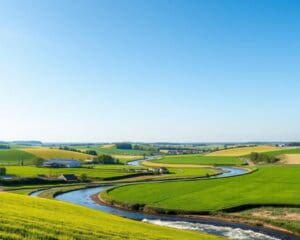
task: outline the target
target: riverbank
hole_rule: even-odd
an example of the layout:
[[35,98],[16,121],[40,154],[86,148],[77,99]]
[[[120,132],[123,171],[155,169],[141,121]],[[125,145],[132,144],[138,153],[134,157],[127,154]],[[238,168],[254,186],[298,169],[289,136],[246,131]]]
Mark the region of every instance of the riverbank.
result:
[[204,220],[202,219],[219,220],[224,221],[232,223],[245,224],[254,227],[265,228],[276,231],[288,234],[291,234],[291,237],[300,237],[300,233],[290,230],[292,229],[283,228],[273,223],[268,222],[260,220],[254,218],[250,218],[218,212],[216,213],[196,213],[190,214],[186,213],[182,213],[171,210],[159,211],[146,211],[139,209],[135,209],[136,205],[133,209],[127,206],[114,203],[108,202],[101,198],[101,195],[98,193],[91,195],[91,198],[95,203],[112,207],[122,210],[133,212],[133,213],[138,212],[144,212],[145,214],[149,214],[154,215],[158,217],[166,216],[170,215],[184,218],[195,219],[195,220],[199,219]]

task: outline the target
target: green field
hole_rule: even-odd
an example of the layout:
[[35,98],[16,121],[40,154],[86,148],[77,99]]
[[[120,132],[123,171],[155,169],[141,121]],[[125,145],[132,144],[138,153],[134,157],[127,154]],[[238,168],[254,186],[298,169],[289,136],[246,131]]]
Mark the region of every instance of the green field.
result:
[[122,165],[96,165],[93,169],[85,167],[77,168],[44,168],[32,166],[6,166],[7,174],[11,174],[23,177],[33,177],[39,175],[37,174],[42,174],[48,176],[57,176],[63,174],[74,174],[78,176],[82,174],[87,174],[87,176],[91,178],[102,179],[125,176],[134,174],[128,170],[134,167],[129,167]]
[[188,164],[207,165],[239,165],[244,164],[244,161],[236,157],[229,157],[209,156],[196,154],[193,154],[189,155],[178,155],[166,156],[161,159],[153,161],[156,162],[170,164]]
[[1,150],[0,151],[0,165],[20,165],[23,161],[23,164],[32,164],[35,159],[37,158],[36,156],[32,154],[21,150],[13,149],[3,149]]
[[122,218],[94,210],[63,202],[8,193],[0,193],[0,239],[5,240],[40,239],[60,239],[69,240],[73,239],[92,240],[96,239],[111,240],[129,239],[134,240],[199,240],[197,239],[209,240],[220,239],[218,237],[192,232],[161,227]]
[[108,195],[104,193],[103,198],[110,199],[125,203],[143,203],[151,207],[169,209],[189,211],[215,211],[227,208],[249,204],[300,204],[300,167],[280,166],[269,167],[261,167],[254,173],[242,176],[229,178],[204,180],[190,181],[184,181],[157,183],[140,184],[128,186],[118,187],[108,192]]

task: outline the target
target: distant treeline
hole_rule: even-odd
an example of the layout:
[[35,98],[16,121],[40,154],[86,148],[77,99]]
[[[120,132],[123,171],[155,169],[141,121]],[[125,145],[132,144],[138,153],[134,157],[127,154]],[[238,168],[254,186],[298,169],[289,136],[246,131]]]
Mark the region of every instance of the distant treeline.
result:
[[87,150],[83,151],[78,149],[72,148],[65,146],[60,146],[59,148],[60,150],[71,151],[76,152],[83,153],[91,155],[97,156],[97,152],[94,150]]
[[292,142],[287,145],[289,146],[300,146],[300,142]]
[[10,149],[10,146],[8,145],[1,144],[0,147],[0,149]]

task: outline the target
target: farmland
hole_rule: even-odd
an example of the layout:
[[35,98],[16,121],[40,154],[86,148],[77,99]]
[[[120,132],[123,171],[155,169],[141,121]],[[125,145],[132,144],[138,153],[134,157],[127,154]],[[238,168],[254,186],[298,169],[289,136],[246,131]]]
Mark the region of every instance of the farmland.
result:
[[211,156],[195,154],[193,155],[184,155],[166,156],[161,159],[154,161],[156,162],[170,164],[187,164],[206,165],[239,165],[244,163],[244,161],[236,157],[227,157]]
[[21,163],[26,164],[32,164],[35,159],[37,158],[36,156],[32,154],[21,150],[13,149],[3,149],[1,150],[0,151],[0,165],[20,165]]
[[[148,154],[151,152],[149,151],[140,150],[128,149],[117,149],[115,145],[114,144],[111,144],[107,145],[86,145],[76,146],[74,147],[80,150],[94,150],[99,154],[118,155],[141,155]],[[72,147],[74,146],[69,146]]]
[[36,198],[8,193],[0,193],[0,238],[4,240],[39,239],[87,239],[91,240],[96,239],[103,239],[116,240],[123,239],[142,240],[146,239],[151,240],[159,240],[163,239],[168,240],[195,240],[200,238],[204,240],[212,240],[220,238],[203,234],[155,226],[122,218],[71,204],[47,199]]
[[92,156],[87,154],[71,151],[62,150],[53,148],[43,147],[33,147],[31,148],[24,148],[23,151],[24,151],[31,154],[36,156],[37,157],[45,159],[57,158],[76,159],[80,160],[91,159],[94,157]]
[[217,151],[207,154],[207,156],[241,156],[248,155],[253,152],[261,153],[262,152],[267,152],[274,151],[282,149],[274,146],[269,146],[265,145],[267,146],[263,146],[245,147],[238,147],[222,150]]
[[299,176],[300,172],[300,167],[292,167],[286,166],[282,167],[276,166],[269,166],[267,167],[261,167],[254,173],[238,177],[206,180],[169,182],[140,184],[122,187],[118,187],[105,194],[105,198],[111,199],[125,203],[143,203],[151,207],[170,209],[181,211],[216,211],[237,206],[248,204],[300,204],[300,190],[299,186],[300,182]]
[[134,174],[128,170],[134,168],[121,165],[99,165],[92,168],[83,167],[79,168],[44,168],[32,166],[6,166],[7,174],[11,174],[23,177],[33,177],[39,175],[53,176],[57,176],[63,174],[74,174],[78,176],[85,174],[91,178],[100,179],[104,179],[116,177],[124,177]]

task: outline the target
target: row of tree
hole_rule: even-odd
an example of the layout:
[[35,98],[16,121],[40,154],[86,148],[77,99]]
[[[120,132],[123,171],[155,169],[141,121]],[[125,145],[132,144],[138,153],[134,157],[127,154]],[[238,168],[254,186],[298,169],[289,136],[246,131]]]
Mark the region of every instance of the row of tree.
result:
[[252,162],[257,163],[274,163],[280,160],[279,158],[274,156],[270,156],[264,153],[262,153],[252,152],[249,157]]

